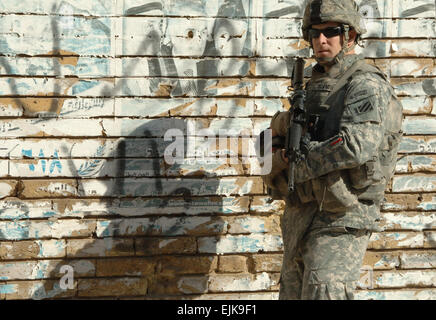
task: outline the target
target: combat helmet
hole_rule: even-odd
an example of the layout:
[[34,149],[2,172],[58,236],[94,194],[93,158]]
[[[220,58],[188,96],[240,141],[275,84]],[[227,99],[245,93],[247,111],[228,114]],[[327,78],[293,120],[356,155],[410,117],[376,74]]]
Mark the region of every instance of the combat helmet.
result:
[[358,6],[354,0],[309,0],[305,9],[302,28],[303,37],[306,41],[311,42],[309,38],[309,30],[312,25],[325,23],[331,21],[341,23],[344,27],[345,41],[341,52],[334,58],[324,58],[320,60],[331,62],[329,63],[333,64],[342,58],[346,52],[354,48],[354,44],[351,48],[347,48],[346,44],[349,38],[349,34],[348,31],[352,28],[357,32],[356,43],[359,41],[361,35],[366,34],[366,30],[363,18],[360,14]]
[[359,12],[359,8],[354,0],[310,0],[307,5],[304,14],[302,30],[304,39],[310,41],[308,34],[308,31],[312,25],[324,23],[330,21],[338,22],[354,28],[358,35],[363,35],[366,31],[363,19]]

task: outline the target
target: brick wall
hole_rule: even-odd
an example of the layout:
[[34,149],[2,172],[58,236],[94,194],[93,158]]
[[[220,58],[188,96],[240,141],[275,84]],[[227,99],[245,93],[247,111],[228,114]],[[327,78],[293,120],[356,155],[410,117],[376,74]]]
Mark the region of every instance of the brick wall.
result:
[[[0,299],[85,298],[110,298],[277,299],[282,247],[279,218],[284,204],[278,200],[269,205],[254,156],[252,136],[267,127],[273,113],[290,107],[287,103],[291,57],[309,54],[307,44],[301,40],[300,30],[304,1],[290,0],[164,0],[160,1],[142,0],[24,0],[0,2],[0,288]],[[431,299],[436,297],[436,165],[436,41],[434,0],[361,0],[361,9],[366,18],[368,33],[364,38],[365,48],[358,48],[368,61],[381,67],[389,76],[403,102],[405,115],[400,159],[383,210],[385,232],[373,234],[365,260],[358,295],[359,299]],[[170,164],[173,141],[164,138],[169,129],[178,130],[184,161]]]

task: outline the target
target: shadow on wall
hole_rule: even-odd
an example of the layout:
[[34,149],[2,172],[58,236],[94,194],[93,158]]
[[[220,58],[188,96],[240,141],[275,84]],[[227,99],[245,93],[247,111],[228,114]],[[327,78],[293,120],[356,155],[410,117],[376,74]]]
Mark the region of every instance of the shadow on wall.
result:
[[[34,292],[33,299],[72,297],[76,298],[137,296],[148,298],[166,298],[188,294],[200,294],[207,291],[208,274],[217,267],[213,235],[225,233],[226,225],[219,215],[223,213],[222,198],[216,196],[220,181],[204,170],[191,171],[192,175],[180,177],[180,171],[190,171],[190,165],[176,164],[169,166],[162,159],[163,151],[171,142],[163,142],[161,137],[156,136],[156,131],[177,127],[186,130],[185,120],[171,120],[172,125],[168,127],[168,119],[155,119],[138,128],[128,137],[120,141],[114,155],[117,159],[116,178],[109,180],[105,196],[108,206],[105,211],[94,217],[92,210],[87,211],[88,218],[98,218],[92,238],[67,240],[67,259],[54,261],[45,268],[53,269],[44,285]],[[67,288],[74,284],[73,289]],[[100,171],[106,171],[103,166]]]
[[[61,260],[48,260],[39,265],[44,271],[51,270],[41,286],[31,294],[33,299],[70,298],[121,297],[125,296],[149,298],[187,298],[207,292],[209,274],[217,269],[216,241],[215,236],[226,232],[227,224],[222,214],[232,213],[232,207],[238,206],[238,198],[218,196],[224,188],[214,172],[223,165],[222,160],[214,158],[203,162],[186,160],[181,164],[168,165],[163,158],[165,150],[172,142],[163,140],[163,136],[168,129],[178,129],[186,135],[187,131],[187,120],[173,118],[142,119],[143,124],[128,133],[129,128],[121,128],[120,138],[114,153],[115,170],[101,166],[98,170],[101,184],[106,190],[103,197],[105,205],[97,210],[84,207],[92,201],[78,199],[82,204],[82,212],[68,212],[73,216],[85,213],[85,218],[93,227],[92,237],[67,239],[66,258]],[[189,49],[175,41],[177,25],[172,25],[172,20],[168,19],[166,30],[150,29],[147,41],[142,42],[139,54],[161,47],[160,53],[154,51],[152,55],[176,56],[178,50],[184,50],[183,54],[203,52],[200,56],[217,49],[216,44],[204,41]],[[219,64],[209,65],[199,62],[197,70],[183,69],[171,58],[149,58],[147,62],[151,78],[149,91],[154,93],[160,89],[160,78],[165,74],[178,77],[200,76],[206,70],[219,70]],[[200,96],[206,86],[206,80],[191,79],[182,83],[177,80],[172,81],[170,96]],[[226,0],[220,10],[236,10],[241,13],[242,4],[240,0],[230,1]],[[165,10],[158,2],[135,10]],[[225,28],[232,28],[233,24],[215,22],[214,30]],[[83,195],[90,194],[86,179],[81,179]],[[247,47],[247,39],[232,43],[242,50]],[[183,158],[187,158],[188,139],[184,139]],[[127,69],[123,72],[127,77],[131,70]],[[233,34],[235,30],[228,30],[226,34]],[[233,48],[225,49],[238,54]],[[202,7],[190,8],[202,11]],[[75,173],[81,168],[74,168]]]
[[[217,268],[217,251],[215,235],[224,234],[227,229],[226,214],[238,214],[240,198],[217,196],[234,187],[215,176],[214,172],[223,165],[218,161],[211,161],[201,164],[187,162],[170,166],[164,163],[163,156],[164,150],[171,142],[162,142],[162,136],[166,130],[177,128],[186,133],[187,124],[186,120],[171,118],[137,120],[143,123],[133,130],[127,127],[121,129],[116,150],[111,154],[99,154],[100,158],[109,157],[107,164],[85,173],[71,161],[69,165],[73,172],[78,172],[83,178],[78,180],[83,198],[75,199],[77,207],[59,211],[59,221],[76,221],[86,225],[87,231],[66,239],[66,258],[39,260],[32,273],[36,280],[43,279],[41,287],[30,289],[32,299],[138,296],[148,298],[192,296],[206,292],[210,272]],[[204,33],[194,33],[198,25],[189,25],[194,19],[186,19],[184,29],[172,19],[157,18],[157,24],[152,24],[137,51],[126,55],[148,55],[156,58],[147,58],[147,68],[150,78],[148,91],[154,96],[161,88],[162,77],[171,77],[169,97],[187,97],[216,96],[220,93],[215,89],[209,89],[211,80],[201,80],[203,76],[214,77],[248,74],[249,65],[246,60],[241,62],[236,59],[204,59],[189,65],[182,63],[192,60],[171,58],[180,54],[200,57],[209,56],[245,56],[252,57],[249,21],[246,17],[246,1],[236,0],[223,0],[218,7],[217,17],[226,16],[231,18],[216,18],[211,27],[203,25],[201,30],[208,29],[213,37],[204,37]],[[161,3],[155,2],[147,5],[126,10],[127,14],[139,14],[155,10],[151,15],[158,17],[165,9]],[[180,0],[171,10],[185,9],[190,14],[196,13],[200,16],[206,16],[201,1],[190,0],[188,7]],[[53,52],[58,54],[61,49],[58,39],[59,29],[54,15],[51,23],[54,37]],[[92,188],[104,188],[103,196],[98,198],[99,204],[90,197]],[[117,90],[127,92],[128,88],[117,85],[115,92],[105,91],[102,96],[114,96]],[[57,106],[54,99],[47,113],[54,113]],[[58,59],[54,59],[55,74],[60,73]],[[123,70],[124,75],[128,77],[136,66]],[[13,79],[9,89],[19,96]],[[61,96],[61,89],[53,87],[54,96]],[[186,46],[186,36],[194,41],[191,46]],[[228,107],[228,115],[235,115],[235,110]],[[221,126],[230,127],[231,118]],[[9,74],[6,60],[1,62]],[[21,207],[22,211],[27,212],[32,209]],[[27,238],[29,233],[24,232],[22,237]],[[23,105],[20,100],[16,105]]]

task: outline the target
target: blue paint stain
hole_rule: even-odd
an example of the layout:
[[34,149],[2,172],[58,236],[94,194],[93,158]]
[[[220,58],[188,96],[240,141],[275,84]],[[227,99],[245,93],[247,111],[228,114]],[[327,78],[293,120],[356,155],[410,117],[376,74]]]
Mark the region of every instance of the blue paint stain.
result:
[[31,150],[22,149],[22,155],[26,157],[32,158],[33,157],[32,154],[32,150],[30,149]]
[[46,217],[51,217],[55,215],[57,213],[53,211],[45,211],[44,213],[43,211],[43,216]]
[[7,294],[16,292],[16,285],[7,284],[5,285],[0,285],[0,293],[3,294]]
[[56,149],[55,152],[53,156],[55,159],[56,160],[52,160],[51,164],[49,169],[50,173],[53,173],[55,167],[58,168],[58,173],[60,173],[62,169],[62,166],[59,160],[58,152]]
[[41,267],[39,267],[37,272],[36,279],[43,279],[44,277],[44,272]]
[[[46,160],[42,160],[40,161],[42,166],[42,171],[45,172],[46,166]],[[42,158],[44,157],[44,153],[42,149],[40,149],[40,151],[38,157]]]
[[240,246],[242,250],[242,252],[256,252],[260,249],[259,244],[259,240],[250,238],[245,236],[244,236],[239,239],[240,241]]
[[14,222],[14,223],[7,227],[7,229],[2,231],[2,233],[0,233],[0,239],[15,240],[26,239],[28,238],[29,230],[27,223],[20,223]]
[[102,221],[98,224],[104,228],[105,228],[103,232],[102,233],[102,237],[107,237],[111,236],[109,227],[110,223],[110,221]]
[[[28,94],[32,89],[32,87],[26,83],[17,83],[19,84],[15,84],[15,89],[18,94]],[[8,79],[7,82],[11,84],[9,85],[13,85],[13,82],[11,82],[12,80],[16,81],[13,79]]]
[[56,248],[60,251],[64,249],[64,242],[60,240],[58,241],[56,241],[55,244]]
[[[45,173],[47,168],[48,163],[50,163],[49,170],[50,173],[52,173],[56,170],[54,169],[57,168],[59,174],[62,170],[62,165],[60,161],[59,160],[58,150],[55,150],[54,154],[51,158],[55,159],[50,162],[44,159],[40,160],[38,163],[42,164],[41,165],[42,172]],[[25,157],[31,158],[33,157],[32,150],[28,150],[22,149],[22,155]],[[45,157],[43,149],[40,149],[38,156],[39,158],[43,158]],[[36,169],[36,166],[33,164],[29,164],[29,168],[33,173]]]
[[80,81],[78,84],[74,85],[72,89],[72,93],[73,95],[80,94],[90,89],[99,85],[99,81]]
[[422,203],[417,206],[417,207],[423,210],[428,211],[432,210],[436,210],[436,203]]

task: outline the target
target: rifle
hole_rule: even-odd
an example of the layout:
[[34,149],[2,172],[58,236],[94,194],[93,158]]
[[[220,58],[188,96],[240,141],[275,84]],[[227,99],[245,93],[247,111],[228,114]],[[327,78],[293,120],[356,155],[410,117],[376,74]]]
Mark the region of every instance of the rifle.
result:
[[288,99],[292,107],[290,110],[291,114],[285,142],[285,155],[289,160],[288,183],[288,193],[294,192],[295,187],[295,166],[297,162],[302,156],[302,152],[300,148],[300,141],[301,143],[303,129],[306,123],[306,112],[304,104],[305,97],[304,84],[304,72],[305,60],[302,58],[297,58],[295,62],[291,81],[291,85],[294,90],[293,96]]

